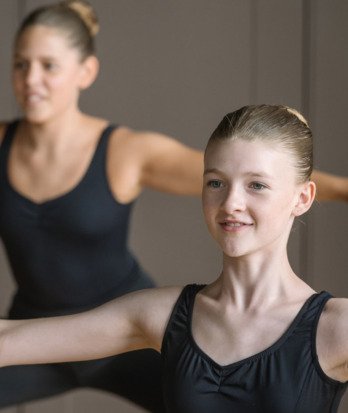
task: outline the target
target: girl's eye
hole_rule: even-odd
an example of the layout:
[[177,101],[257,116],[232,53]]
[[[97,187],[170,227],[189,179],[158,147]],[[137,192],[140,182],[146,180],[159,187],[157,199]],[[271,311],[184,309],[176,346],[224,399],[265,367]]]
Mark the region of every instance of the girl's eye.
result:
[[250,188],[256,190],[256,191],[260,191],[266,188],[266,186],[258,182],[254,182],[250,184]]
[[207,186],[208,186],[212,188],[217,189],[222,187],[222,182],[218,180],[209,180]]

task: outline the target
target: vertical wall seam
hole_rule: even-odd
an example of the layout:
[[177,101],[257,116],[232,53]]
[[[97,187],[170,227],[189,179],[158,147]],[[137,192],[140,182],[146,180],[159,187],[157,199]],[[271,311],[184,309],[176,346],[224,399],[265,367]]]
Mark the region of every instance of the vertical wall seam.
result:
[[[308,118],[310,111],[311,83],[311,2],[307,0],[302,0],[302,7],[301,11],[302,15],[302,53],[301,57],[302,61],[301,74],[301,110],[305,117]],[[299,252],[299,265],[302,278],[309,283],[312,281],[310,273],[310,261],[311,261],[309,244],[310,240],[311,221],[308,215],[306,215],[300,220],[304,222],[300,229]]]
[[301,99],[302,113],[307,117],[309,116],[310,104],[310,83],[311,61],[311,6],[310,1],[306,0],[302,0],[302,60]]
[[[26,11],[26,0],[18,0],[16,1],[16,5],[17,11],[16,9],[17,18],[17,22],[16,27],[20,27],[19,26],[25,15]],[[24,404],[22,404],[17,406],[17,413],[24,413],[26,412],[26,408]],[[19,109],[15,101],[14,102],[14,106],[13,111],[17,118],[18,116],[19,118],[20,113]]]
[[249,104],[254,104],[257,102],[258,94],[258,71],[259,67],[258,50],[258,36],[259,32],[258,21],[258,0],[250,0],[249,4],[250,8],[250,54],[249,58],[250,66],[249,94]]

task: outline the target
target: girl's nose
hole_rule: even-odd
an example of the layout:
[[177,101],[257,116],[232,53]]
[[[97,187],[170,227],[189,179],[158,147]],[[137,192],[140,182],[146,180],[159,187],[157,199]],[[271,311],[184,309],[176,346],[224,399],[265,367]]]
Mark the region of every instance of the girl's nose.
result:
[[246,206],[245,200],[245,196],[242,189],[235,186],[230,188],[228,192],[226,192],[226,195],[221,206],[223,206],[222,207],[226,213],[231,214],[236,211],[244,211]]

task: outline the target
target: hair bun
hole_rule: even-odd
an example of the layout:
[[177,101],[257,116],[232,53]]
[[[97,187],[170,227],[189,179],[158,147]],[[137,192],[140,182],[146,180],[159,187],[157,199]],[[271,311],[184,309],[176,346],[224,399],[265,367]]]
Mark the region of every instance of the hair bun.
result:
[[286,110],[295,116],[308,127],[309,127],[308,121],[305,118],[300,112],[295,109],[291,108],[292,107],[285,106]]
[[99,29],[99,23],[98,18],[95,11],[90,3],[84,0],[65,0],[62,4],[77,13],[87,27],[89,31],[91,36],[94,37],[98,33]]

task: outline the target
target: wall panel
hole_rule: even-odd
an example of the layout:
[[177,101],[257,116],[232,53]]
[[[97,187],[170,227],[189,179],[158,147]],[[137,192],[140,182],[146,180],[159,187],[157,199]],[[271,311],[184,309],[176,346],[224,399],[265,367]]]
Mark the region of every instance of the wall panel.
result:
[[[348,3],[340,0],[333,0],[329,2],[324,0],[316,1],[312,0],[310,4],[311,8],[311,82],[309,106],[310,112],[310,119],[316,141],[316,165],[331,172],[348,175],[347,163],[348,147],[346,124],[348,92],[347,82],[348,62],[348,52],[347,48],[348,28],[346,23],[348,18]],[[308,263],[311,282],[317,290],[327,290],[338,296],[348,297],[348,291],[347,237],[348,231],[347,206],[339,203],[324,203],[316,205],[311,215]],[[348,395],[341,408],[342,413],[348,411]]]

